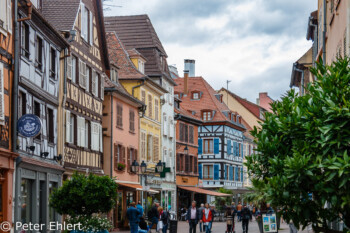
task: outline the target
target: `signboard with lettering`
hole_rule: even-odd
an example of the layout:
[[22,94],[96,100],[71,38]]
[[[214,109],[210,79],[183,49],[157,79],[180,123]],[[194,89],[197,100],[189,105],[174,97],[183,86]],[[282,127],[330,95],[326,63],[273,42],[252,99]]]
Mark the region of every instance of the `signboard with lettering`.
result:
[[18,131],[22,136],[27,137],[34,137],[38,135],[41,131],[42,124],[40,118],[37,116],[33,114],[25,114],[19,119],[17,124],[18,128]]

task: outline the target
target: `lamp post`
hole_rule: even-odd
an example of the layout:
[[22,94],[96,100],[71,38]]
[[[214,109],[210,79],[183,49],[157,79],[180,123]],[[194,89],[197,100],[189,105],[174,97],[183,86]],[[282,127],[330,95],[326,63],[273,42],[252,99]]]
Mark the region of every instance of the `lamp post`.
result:
[[[143,160],[139,166],[139,163],[135,160],[134,160],[131,165],[131,171],[136,174],[138,174],[141,178],[141,184],[143,187],[146,186],[147,182],[147,177],[153,177],[156,175],[146,173],[147,171],[147,165]],[[156,167],[155,172],[160,173],[161,173],[164,171],[165,163],[160,160],[159,161],[156,165]],[[141,197],[142,201],[142,205],[144,204],[143,201],[144,200],[143,196],[144,190],[142,190]],[[145,209],[145,213],[147,213],[147,206],[146,204],[144,205]],[[144,186],[143,183],[143,179],[144,181]],[[146,193],[146,197],[147,199],[147,195]],[[138,171],[141,170],[141,172]]]

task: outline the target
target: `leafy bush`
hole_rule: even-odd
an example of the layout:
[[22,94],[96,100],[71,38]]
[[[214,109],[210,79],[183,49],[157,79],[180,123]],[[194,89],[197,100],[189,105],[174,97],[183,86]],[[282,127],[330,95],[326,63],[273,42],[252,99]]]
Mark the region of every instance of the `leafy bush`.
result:
[[100,232],[102,231],[111,229],[113,226],[111,222],[106,218],[96,216],[78,215],[80,216],[72,217],[68,217],[66,220],[67,223],[72,224],[76,224],[81,223],[82,228],[79,230],[86,232]]
[[91,174],[88,176],[81,174],[75,173],[70,180],[65,181],[61,187],[55,190],[50,196],[50,206],[56,210],[60,215],[64,214],[72,216],[73,218],[79,215],[83,215],[90,216],[94,213],[107,213],[115,206],[117,195],[117,185],[114,180],[107,176],[98,176]]
[[334,221],[341,218],[347,226],[350,226],[350,143],[350,75],[349,59],[341,59],[329,66],[318,64],[316,69],[311,69],[316,81],[306,87],[307,94],[300,96],[293,90],[289,91],[281,100],[272,104],[273,113],[266,113],[264,121],[260,130],[256,128],[251,132],[257,139],[257,153],[247,157],[247,166],[253,178],[263,183],[261,187],[266,193],[265,199],[275,206],[282,206],[283,216],[287,221],[292,220],[296,226],[306,226],[312,222],[315,232],[336,232],[329,229],[328,221]]

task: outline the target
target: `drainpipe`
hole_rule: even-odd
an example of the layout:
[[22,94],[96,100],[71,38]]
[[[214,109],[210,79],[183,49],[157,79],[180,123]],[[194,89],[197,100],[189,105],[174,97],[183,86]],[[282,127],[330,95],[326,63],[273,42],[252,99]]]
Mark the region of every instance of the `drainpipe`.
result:
[[[66,123],[68,122],[64,121],[65,117],[65,109],[66,97],[67,89],[66,85],[67,71],[67,59],[65,59],[67,55],[66,54],[66,49],[64,49],[64,58],[63,56],[64,62],[64,69],[63,86],[63,93],[62,110],[62,121]],[[64,151],[65,139],[65,135],[63,132],[62,137],[62,151],[64,157]],[[64,158],[62,163],[61,161],[62,164],[64,164]],[[70,55],[70,48],[68,52]]]
[[32,10],[33,10],[31,1],[29,1],[31,0],[27,1],[26,5],[28,8],[27,17],[18,19],[18,22],[24,21],[31,20],[32,16]]
[[327,22],[327,0],[324,0],[323,3],[324,18],[324,22],[323,37],[323,65],[326,65],[326,40],[325,42],[326,38],[327,26],[326,20]]
[[134,98],[134,91],[135,89],[144,85],[144,80],[142,80],[141,84],[137,85],[133,87],[132,88],[132,95]]

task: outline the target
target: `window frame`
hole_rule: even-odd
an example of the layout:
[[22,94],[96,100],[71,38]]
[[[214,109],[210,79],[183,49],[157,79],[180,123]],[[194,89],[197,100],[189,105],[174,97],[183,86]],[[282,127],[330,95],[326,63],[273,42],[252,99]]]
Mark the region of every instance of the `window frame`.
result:
[[203,139],[203,154],[214,154],[214,139],[212,138],[208,139],[210,138],[205,138],[207,139]]

